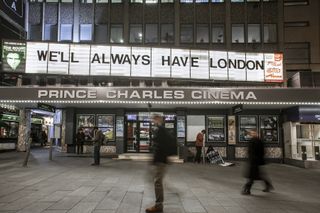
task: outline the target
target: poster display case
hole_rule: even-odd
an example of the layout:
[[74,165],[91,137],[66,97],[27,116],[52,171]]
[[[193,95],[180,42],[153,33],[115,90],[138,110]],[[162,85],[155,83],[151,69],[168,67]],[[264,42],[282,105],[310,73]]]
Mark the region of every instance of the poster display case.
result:
[[186,129],[185,124],[185,116],[177,116],[177,137],[180,138],[184,138],[186,137],[185,130]]
[[85,140],[87,141],[91,141],[93,138],[93,128],[95,125],[95,115],[91,114],[88,114],[84,115],[78,115],[77,118],[77,129],[79,128],[82,127],[85,135]]
[[277,143],[279,140],[278,120],[278,116],[270,115],[263,115],[265,116],[260,116],[260,137],[262,141],[266,142]]
[[209,142],[225,142],[226,140],[226,136],[225,121],[225,117],[223,116],[207,116],[207,135],[208,133],[207,140]]
[[114,115],[106,114],[100,114],[102,115],[97,115],[97,125],[98,127],[102,132],[105,136],[106,139],[110,141],[114,140],[114,136],[115,136],[114,132],[115,122]]
[[258,117],[256,116],[239,116],[239,141],[242,142],[247,142],[251,140],[252,138],[249,133],[249,131],[254,131],[258,133]]

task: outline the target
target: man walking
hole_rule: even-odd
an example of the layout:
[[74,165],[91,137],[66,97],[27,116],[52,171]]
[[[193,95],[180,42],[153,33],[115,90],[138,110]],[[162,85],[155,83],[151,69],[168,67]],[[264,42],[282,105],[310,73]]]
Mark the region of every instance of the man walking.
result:
[[201,161],[201,154],[203,146],[204,135],[206,131],[204,130],[203,130],[197,134],[195,145],[196,149],[196,153],[195,162],[200,163]]
[[163,178],[165,174],[167,162],[167,158],[170,152],[170,144],[171,140],[169,134],[163,125],[164,121],[162,116],[158,115],[154,115],[152,120],[156,128],[153,133],[153,157],[153,161],[155,168],[154,180],[155,194],[156,198],[155,205],[151,207],[146,209],[146,213],[159,213],[163,212],[164,191],[163,188]]
[[265,164],[264,157],[264,146],[263,141],[261,141],[257,134],[257,132],[252,130],[247,131],[252,138],[249,145],[248,155],[249,153],[249,160],[247,169],[246,174],[246,178],[249,178],[248,182],[244,185],[242,193],[244,195],[250,195],[251,193],[251,188],[255,180],[263,180],[265,184],[265,189],[262,191],[266,192],[270,192],[269,191],[274,189],[269,179],[266,175],[266,174],[262,172],[260,167]]
[[94,136],[93,141],[94,151],[93,156],[94,154],[94,163],[90,164],[93,166],[97,166],[100,165],[100,150],[101,144],[103,140],[103,136],[101,130],[100,130],[96,127],[95,126],[93,130]]

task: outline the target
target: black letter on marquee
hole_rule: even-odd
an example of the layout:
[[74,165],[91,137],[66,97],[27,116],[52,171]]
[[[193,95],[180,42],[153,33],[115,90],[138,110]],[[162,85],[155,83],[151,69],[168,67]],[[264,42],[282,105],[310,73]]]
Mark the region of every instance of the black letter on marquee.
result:
[[191,57],[191,66],[194,67],[199,67],[198,63],[199,61],[198,62],[199,58],[197,57]]
[[149,65],[150,63],[150,56],[148,55],[143,55],[142,58],[143,62],[141,63],[144,65]]
[[170,56],[167,56],[167,59],[165,59],[165,56],[162,56],[162,66],[166,65],[164,63],[169,63],[167,65],[170,66]]
[[44,50],[38,51],[40,50],[37,51],[38,55],[38,60],[41,61],[41,60],[46,61],[47,59],[47,57],[48,51],[42,51]]
[[100,60],[98,53],[95,53],[92,59],[91,63],[94,63],[96,61],[99,63],[101,63]]

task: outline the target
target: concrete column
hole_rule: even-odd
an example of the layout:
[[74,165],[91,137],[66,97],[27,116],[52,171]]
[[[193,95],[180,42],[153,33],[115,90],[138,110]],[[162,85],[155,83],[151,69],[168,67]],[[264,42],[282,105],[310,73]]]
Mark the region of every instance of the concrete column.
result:
[[17,151],[22,151],[22,152],[26,151],[26,142],[28,139],[30,134],[31,126],[31,111],[29,110],[20,110],[20,118],[19,131],[17,147]]

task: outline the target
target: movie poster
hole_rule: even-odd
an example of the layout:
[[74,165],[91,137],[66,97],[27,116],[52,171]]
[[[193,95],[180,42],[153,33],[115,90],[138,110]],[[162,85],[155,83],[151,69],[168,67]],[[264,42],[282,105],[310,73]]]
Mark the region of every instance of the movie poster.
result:
[[236,143],[236,123],[235,116],[228,116],[228,144],[231,145],[235,145]]
[[225,118],[221,116],[209,116],[207,117],[208,127],[208,134],[207,139],[208,137],[208,142],[224,142],[225,140]]
[[239,133],[239,141],[242,142],[246,142],[251,140],[252,138],[252,137],[249,132],[252,131],[254,131],[258,133],[258,127],[257,116],[240,116]]
[[4,72],[25,72],[26,54],[26,43],[18,42],[5,41],[3,42],[2,57],[2,67]]
[[271,116],[266,115],[268,116],[260,116],[260,127],[261,135],[260,133],[261,139],[265,142],[278,142],[278,117],[269,115]]
[[177,119],[177,137],[180,138],[185,138],[185,117],[183,116],[178,116]]

